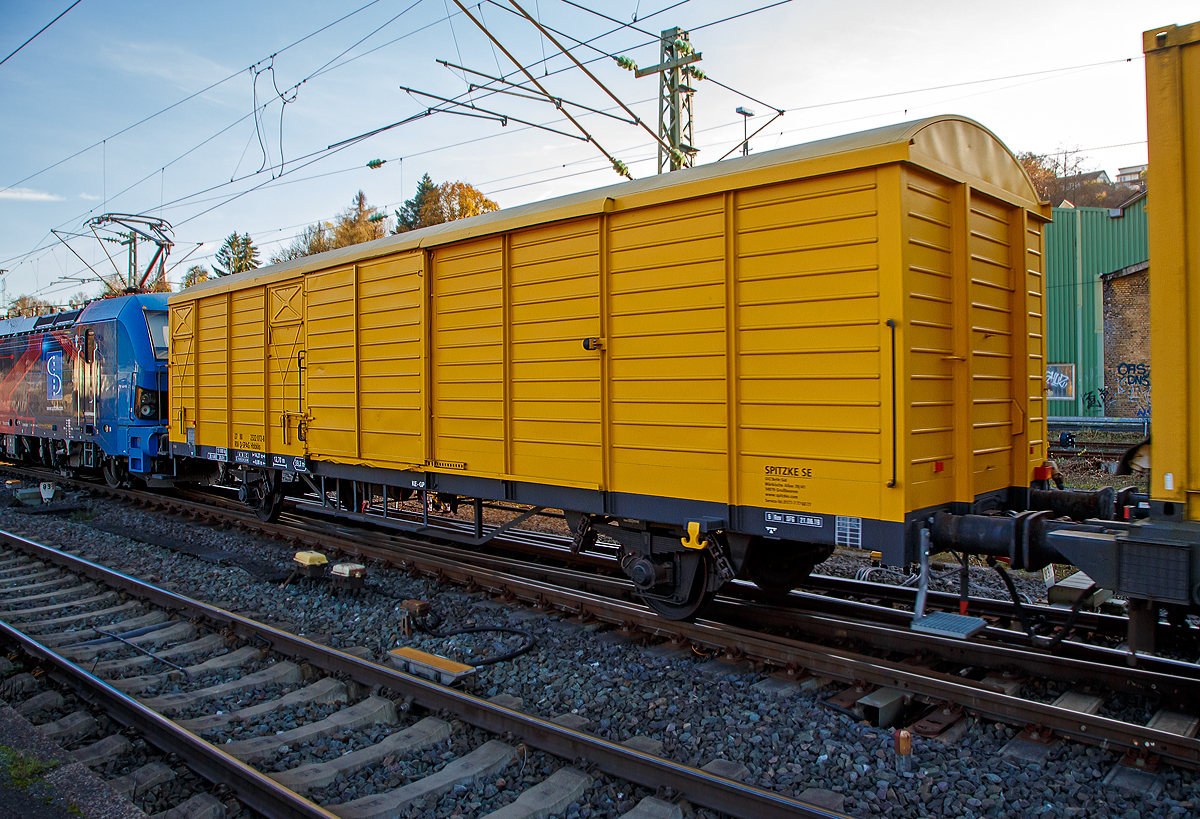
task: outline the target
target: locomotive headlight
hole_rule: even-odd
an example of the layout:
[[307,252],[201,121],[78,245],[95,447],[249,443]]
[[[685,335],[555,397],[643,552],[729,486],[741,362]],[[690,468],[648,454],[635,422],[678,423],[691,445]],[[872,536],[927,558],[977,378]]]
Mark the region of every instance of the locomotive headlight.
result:
[[155,418],[158,413],[158,396],[156,391],[147,389],[140,387],[135,387],[135,411],[138,418],[144,420],[149,420]]

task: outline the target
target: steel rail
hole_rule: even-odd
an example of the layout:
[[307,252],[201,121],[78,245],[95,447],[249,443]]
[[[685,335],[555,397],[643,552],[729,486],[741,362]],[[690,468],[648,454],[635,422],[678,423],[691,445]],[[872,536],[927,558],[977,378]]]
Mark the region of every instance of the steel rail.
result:
[[97,706],[117,722],[140,731],[149,743],[166,753],[173,753],[184,759],[190,768],[211,782],[229,787],[242,803],[271,819],[339,819],[336,815],[280,785],[270,778],[167,719],[5,622],[0,619],[0,639],[53,667],[57,677],[76,691],[79,696]]
[[[802,641],[779,638],[707,620],[690,623],[664,620],[646,608],[514,577],[483,577],[461,566],[439,569],[439,573],[460,581],[511,594],[532,603],[548,604],[612,622],[634,625],[647,632],[720,650],[734,645],[749,659],[795,668],[849,682],[859,680],[952,702],[999,721],[1019,724],[1036,723],[1071,738],[1095,744],[1146,750],[1192,768],[1200,768],[1200,740],[1006,695],[943,674]],[[264,639],[286,654],[302,656],[314,665],[339,673],[367,674],[367,679],[414,696],[415,701],[427,707],[456,709],[463,697],[471,704],[467,715],[481,720],[478,727],[496,731],[510,731],[543,750],[560,755],[586,756],[614,775],[647,785],[666,784],[687,795],[689,782],[678,772],[695,770],[670,763],[672,770],[654,770],[654,777],[635,776],[623,766],[628,757],[610,755],[615,745],[514,711],[505,716],[511,722],[495,721],[496,706],[316,644],[296,636],[145,583],[90,562],[3,532],[0,540],[85,575],[151,600],[155,604],[221,623],[245,637]],[[736,809],[714,803],[710,806],[741,816]],[[601,745],[581,750],[584,741]],[[749,816],[786,815],[752,812]],[[694,794],[697,804],[710,804]]]
[[[117,489],[50,473],[41,474],[41,468],[0,466],[14,474],[30,473],[41,479],[50,479],[70,483],[93,492],[145,504],[155,504],[183,514],[212,514],[214,505],[241,523],[288,541],[314,543],[311,539],[298,538],[290,524],[263,524],[245,510],[245,505],[219,494],[175,489],[176,494],[166,495],[127,489]],[[349,520],[375,527],[375,532],[393,540],[397,549],[456,548],[412,539],[412,532],[390,525],[394,520],[329,508],[301,499],[289,515],[308,528],[318,525],[329,527],[325,533],[337,538],[351,537],[342,524]],[[792,595],[803,595],[824,590],[840,595],[885,599],[891,602],[913,606],[916,591],[908,587],[815,574]],[[507,537],[495,543],[508,551],[566,559],[571,550],[569,538],[551,533],[521,531],[522,537]],[[1128,618],[1080,611],[1074,621],[1074,629],[1125,638]],[[1016,608],[1007,600],[973,596],[969,602],[973,614],[1017,620]],[[1022,604],[1027,614],[1044,619],[1049,625],[1061,625],[1067,618],[1068,610],[1046,605]],[[606,569],[616,568],[615,558],[590,554],[572,554],[571,563]],[[955,593],[929,591],[927,599],[941,609],[958,612],[959,598]],[[1190,629],[1160,624],[1157,640],[1164,641],[1185,636]],[[612,589],[620,585],[628,592],[633,587],[617,578],[593,576],[594,582]],[[761,602],[762,595],[747,587],[746,593],[727,587],[728,596]],[[441,517],[439,523],[466,531],[472,523]],[[819,606],[822,599],[837,602],[819,594],[808,594],[806,602]],[[470,556],[481,564],[489,558],[474,551]]]
[[[788,618],[779,622],[819,638],[865,643],[879,650],[933,655],[942,660],[996,670],[1017,667],[1041,678],[1084,685],[1100,685],[1119,693],[1163,697],[1179,706],[1195,704],[1200,696],[1200,680],[1174,675],[1165,671],[1141,669],[1133,670],[1109,664],[1076,659],[1034,649],[1022,648],[986,641],[959,639],[917,632],[884,624],[870,623],[819,614],[796,614],[784,609]],[[760,609],[748,609],[744,614],[738,609],[748,605],[740,601],[718,600],[717,605],[721,613],[720,622],[737,625],[752,631],[761,628],[765,618]],[[1122,652],[1113,652],[1116,657],[1128,657]]]
[[[916,588],[882,583],[876,581],[852,579],[822,574],[812,574],[805,582],[804,591],[826,591],[841,595],[880,599],[911,606],[915,604]],[[1127,618],[1121,616],[1082,611],[1076,615],[1074,626],[1077,630],[1101,633],[1124,638],[1127,627]],[[977,596],[969,598],[969,612],[976,615],[1016,620],[1018,616],[1010,600]],[[1022,603],[1022,607],[1029,616],[1042,618],[1052,625],[1065,621],[1070,610],[1049,605]],[[956,593],[928,590],[927,595],[927,607],[931,604],[948,611],[958,611],[959,597]]]
[[[511,733],[529,745],[559,757],[569,759],[585,758],[610,775],[654,789],[665,785],[697,805],[746,819],[845,819],[845,814],[826,810],[774,792],[719,777],[686,765],[645,753],[496,704],[354,656],[171,591],[165,590],[83,559],[0,530],[0,542],[119,589],[190,618],[203,618],[244,638],[263,641],[283,655],[301,659],[332,674],[342,674],[370,686],[379,686],[413,698],[414,703],[431,710],[449,710],[466,723],[493,733]],[[332,815],[322,811],[320,816],[332,819]],[[190,750],[180,754],[190,760]],[[5,625],[6,632],[18,633]]]
[[[1025,635],[989,626],[983,640],[962,641],[914,632],[909,629],[911,614],[863,603],[831,599],[799,590],[792,593],[802,604],[789,607],[769,606],[756,601],[753,607],[737,593],[719,594],[713,604],[727,617],[736,616],[744,627],[756,630],[769,627],[795,629],[832,640],[856,639],[883,650],[931,651],[942,659],[997,668],[1019,665],[1032,673],[1058,681],[1099,683],[1115,691],[1171,696],[1178,703],[1200,701],[1200,667],[1149,655],[1134,655],[1115,649],[1062,641],[1055,653],[1028,644]],[[502,572],[527,580],[568,586],[634,603],[632,583],[623,578],[603,577],[570,569],[528,564],[503,557],[471,554],[472,564],[490,571]],[[341,549],[361,557],[395,563],[400,558],[444,561],[437,570],[446,571],[463,556],[455,547],[426,544],[396,543],[395,550],[404,549],[404,557],[389,549],[338,533],[334,538],[315,538],[314,544]],[[874,622],[851,619],[856,614]]]
[[[881,650],[931,654],[946,661],[992,668],[1020,667],[1030,673],[1056,681],[1095,683],[1121,693],[1166,697],[1172,705],[1195,702],[1200,695],[1200,684],[1194,666],[1149,655],[1131,655],[1124,651],[1063,641],[1055,654],[1029,645],[1011,646],[1015,634],[989,626],[984,640],[963,641],[910,631],[908,614],[866,604],[841,601],[803,592],[794,592],[811,610],[747,604],[741,597],[718,595],[714,604],[725,616],[753,633],[765,628],[797,629],[819,638],[836,641],[855,640]],[[230,509],[224,513],[247,521],[261,531],[322,548],[334,548],[361,558],[412,569],[424,563],[426,572],[469,586],[488,582],[493,592],[513,595],[531,603],[550,602],[561,609],[576,610],[580,593],[590,593],[622,598],[620,605],[642,606],[631,599],[632,585],[626,580],[531,564],[502,557],[471,554],[472,566],[463,567],[461,551],[452,546],[410,541],[391,536],[394,546],[381,546],[327,524],[323,531],[300,530],[286,524],[263,524],[239,509]],[[653,615],[636,624],[645,631],[675,636],[680,629],[659,627],[664,621]],[[633,622],[607,615],[593,601],[587,608],[595,617],[618,624]],[[194,511],[211,513],[211,508],[192,501],[166,500],[167,505],[183,503]],[[875,622],[847,619],[862,608]],[[774,664],[787,664],[768,654],[759,659]],[[145,502],[163,503],[158,495],[146,495]],[[730,641],[705,644],[723,650]],[[562,584],[572,587],[564,597]]]
[[[1134,749],[1146,749],[1191,767],[1200,767],[1200,741],[1114,720],[1082,714],[1001,694],[929,671],[913,672],[911,666],[863,657],[843,650],[763,634],[710,621],[687,623],[664,620],[643,606],[606,599],[584,591],[565,589],[519,576],[479,570],[448,557],[413,554],[427,546],[420,544],[403,558],[393,550],[348,540],[336,545],[327,537],[314,540],[321,545],[409,569],[425,563],[421,570],[439,578],[535,604],[546,605],[676,640],[687,640],[722,652],[735,645],[746,657],[771,664],[798,667],[846,681],[864,680],[877,685],[896,687],[964,705],[981,714],[1010,723],[1034,722],[1075,738],[1099,744],[1115,744]],[[856,623],[834,624],[829,629],[832,636],[850,641],[858,637]],[[1145,676],[1149,693],[1158,693],[1163,680]],[[968,650],[976,644],[951,640],[953,651]],[[282,535],[303,542],[309,535],[292,530]],[[896,630],[882,636],[889,642],[897,635]],[[1096,666],[1094,673],[1103,674],[1104,666]],[[262,531],[277,527],[258,524]],[[917,638],[906,632],[909,641]]]

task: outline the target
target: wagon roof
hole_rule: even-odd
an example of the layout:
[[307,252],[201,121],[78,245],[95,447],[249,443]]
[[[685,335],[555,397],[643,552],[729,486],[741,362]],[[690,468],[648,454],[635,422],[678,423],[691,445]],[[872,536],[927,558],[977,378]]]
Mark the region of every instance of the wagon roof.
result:
[[509,208],[474,217],[441,224],[204,282],[171,297],[172,303],[254,285],[422,247],[431,247],[541,224],[789,180],[901,162],[918,165],[1049,218],[1049,206],[1041,202],[1027,174],[1008,148],[988,129],[969,118],[946,115],[905,122],[635,180]]

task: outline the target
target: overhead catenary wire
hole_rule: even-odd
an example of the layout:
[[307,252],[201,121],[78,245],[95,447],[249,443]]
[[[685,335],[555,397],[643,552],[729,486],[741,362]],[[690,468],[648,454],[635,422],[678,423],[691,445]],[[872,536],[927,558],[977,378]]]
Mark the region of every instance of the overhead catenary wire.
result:
[[[445,21],[446,18],[440,18],[403,35],[357,55],[341,62],[321,68],[307,76],[302,82],[306,82],[316,78],[324,74],[337,69],[359,59],[369,55],[374,52],[421,32],[438,24]],[[254,115],[254,111],[236,120],[225,128],[220,130],[212,136],[177,157],[166,163],[166,167],[168,167],[209,142],[246,119]],[[373,0],[373,3],[368,3],[355,11],[338,19],[324,27],[316,31],[280,50],[275,53],[277,54],[282,53],[288,49],[332,26],[365,9],[379,0]],[[642,19],[649,19],[686,4],[690,0],[676,0],[676,1],[653,12]],[[10,258],[5,263],[21,259],[25,259],[34,253],[45,250],[54,245],[35,247],[34,249]],[[114,199],[133,189],[157,172],[156,170],[113,196]],[[178,102],[158,113],[162,113],[174,106],[181,104],[189,99],[215,87],[221,83],[217,83],[192,95],[192,96]],[[619,30],[619,28],[607,31],[600,34],[583,44],[586,44],[612,34]],[[79,216],[75,217],[60,225],[60,228],[66,224],[91,213],[95,212],[96,208],[92,208]],[[402,123],[396,123],[392,125],[370,132],[370,135],[376,134],[395,126]],[[200,195],[204,193],[215,189],[221,186],[211,186],[195,193],[194,195]],[[551,74],[557,74],[570,69],[570,66],[562,68],[549,73]],[[222,82],[226,81],[241,73],[241,70],[221,81]],[[245,180],[252,177],[256,174],[250,174],[239,178]],[[240,180],[238,179],[230,178],[230,184]],[[105,193],[105,207],[107,207],[107,201],[109,197]],[[507,76],[512,76],[520,72],[514,71]],[[136,126],[142,122],[138,122],[131,126],[125,130]],[[250,141],[254,140],[254,134],[251,134]],[[71,157],[67,157],[68,160],[79,154],[77,153]],[[49,170],[49,167],[39,172],[38,173],[44,172],[44,170]],[[125,132],[120,131],[115,136]],[[106,145],[106,139],[101,142]],[[361,139],[361,137],[356,137],[355,140]],[[14,184],[22,184],[18,182]],[[41,241],[37,244],[41,245]],[[84,148],[84,151],[89,150]],[[150,117],[157,116],[157,114]],[[440,148],[434,150],[440,150]],[[61,162],[55,164],[61,164]],[[143,120],[143,122],[148,120]]]
[[0,61],[0,65],[2,65],[31,42],[74,8],[78,5],[81,0],[75,0],[69,7],[40,29],[33,35]]
[[[565,3],[591,13],[601,18],[632,29],[653,38],[655,42],[661,40],[661,35],[656,35],[644,29],[624,23],[610,16],[586,7],[571,0],[563,0]],[[703,79],[719,86],[733,93],[783,114],[786,110],[780,108],[714,79],[705,72]],[[579,45],[588,47],[602,55],[611,59],[618,59],[617,55],[599,48],[588,42],[581,41],[570,35],[547,26],[546,28],[561,36],[574,40]],[[509,11],[506,7],[501,5],[495,0],[489,0],[492,4]]]
[[[455,3],[463,12],[505,55],[545,96],[552,97],[541,84],[504,46],[485,26],[474,18],[460,0],[454,0]],[[595,145],[612,163],[615,170],[622,175],[632,178],[626,167],[594,139],[591,135],[576,119],[572,114],[564,109],[560,109],[565,116],[586,136],[588,141]]]
[[[0,191],[9,190],[42,174],[103,144],[107,141],[122,135],[203,94],[235,78],[243,73],[243,69],[239,69],[220,80],[183,98],[136,122],[78,151],[15,182],[0,188]],[[366,4],[274,52],[271,56],[276,56],[288,50],[378,3],[381,0],[370,0]]]
[[[1006,79],[1002,77],[1000,78],[992,78],[985,80],[973,81],[966,83],[959,83],[951,84],[948,86],[935,86],[930,89],[920,89],[898,92],[894,92],[890,94],[880,95],[876,95],[871,98],[877,98],[889,96],[895,96],[907,93],[914,93],[920,90],[933,90],[941,88],[972,84],[975,82],[991,82],[1000,79]],[[802,108],[788,109],[789,110],[802,110],[808,107],[821,107],[830,104],[838,104],[842,102],[851,102],[849,101],[837,101],[830,103],[824,103],[817,106],[806,106]],[[1118,62],[1128,62],[1132,60],[1118,61],[1106,61],[1105,63],[1093,64],[1088,64],[1091,66],[1106,64],[1112,64]],[[1044,72],[1031,72],[1036,74],[1051,73],[1064,70],[1066,69],[1050,69]],[[156,169],[153,173],[160,173],[162,169]],[[288,180],[284,184],[289,183],[293,180]],[[1026,75],[1012,75],[1015,76],[1028,76]],[[440,150],[443,148],[440,147],[434,150]],[[736,91],[734,89],[734,93],[741,93]],[[871,99],[869,98],[860,98],[863,99]],[[738,17],[742,15],[734,15]],[[550,180],[542,180],[546,182]],[[294,180],[297,181],[304,181],[302,180]],[[761,131],[762,127],[758,130]],[[799,130],[798,128],[793,130]],[[242,196],[245,192],[243,194],[238,194]],[[148,175],[152,176],[153,174]]]
[[[337,63],[331,66],[326,64],[327,67],[323,67],[312,73],[299,83],[298,82],[296,88],[303,83],[336,69],[356,60],[366,56],[380,49],[418,33],[435,25],[441,22],[444,22],[446,18],[441,18],[443,19],[436,20],[424,26],[419,27],[413,31],[380,45],[375,48],[362,53],[340,63]],[[369,132],[368,134],[353,138],[346,142],[360,141],[364,138],[387,130],[412,120],[414,118],[410,118],[400,122]],[[243,120],[248,117],[255,115],[254,111],[240,118],[229,126],[206,140],[184,154],[185,155],[198,148],[210,141],[214,138]],[[653,12],[644,19],[648,19],[651,17],[659,15],[688,2],[690,0],[676,0],[678,1]],[[157,170],[152,172],[135,183],[114,196],[114,198],[127,192],[158,172]],[[37,251],[48,249],[45,247],[35,247],[34,249],[18,256],[14,257],[9,260],[21,259],[25,259],[34,253],[39,252]],[[358,12],[373,4],[369,3],[367,5],[362,7],[358,10],[332,23],[324,28],[334,25],[349,16]],[[613,33],[620,29],[615,29],[600,34],[591,39],[600,39]],[[196,193],[191,195],[192,196],[199,195],[205,192],[221,187],[221,184],[216,186],[212,186]],[[556,74],[564,71],[569,70],[569,66],[550,73]],[[168,166],[182,158],[181,156],[167,163]],[[94,212],[97,208],[93,208],[86,211],[84,215]],[[242,179],[246,179],[252,177],[257,174],[250,174],[241,178]],[[341,143],[329,146],[331,148],[340,147]],[[300,39],[291,45],[297,44],[308,37]],[[275,53],[278,54],[292,46],[289,46]],[[324,29],[322,29],[307,36],[310,37]],[[255,135],[251,134],[250,140],[253,141]],[[234,179],[230,179],[231,183],[240,180]],[[512,76],[518,72],[514,71],[508,76]],[[262,62],[270,58],[264,58]],[[493,89],[490,93],[496,93]],[[107,202],[107,194],[105,198]],[[204,93],[202,91],[197,93]],[[376,3],[379,0],[375,0]],[[231,75],[232,77],[237,75]],[[178,199],[173,201],[179,201]],[[72,219],[67,221],[73,221]]]
[[[369,54],[381,48],[391,45],[404,39],[419,33],[424,30],[444,21],[444,18],[442,18],[420,27],[416,29],[379,46],[342,62],[329,66],[328,63],[323,67],[305,77],[301,82],[296,85],[298,86],[317,77],[348,64]],[[233,122],[218,131],[211,136],[199,143],[183,153],[167,162],[163,167],[169,167],[210,142],[239,124],[249,118],[254,117],[258,114],[259,110],[257,107],[256,109],[240,117]],[[159,172],[158,168],[116,194],[113,195],[112,199],[116,199],[144,182],[155,174]],[[10,262],[18,259],[24,259],[31,255],[54,245],[49,245],[43,246],[40,240],[37,246],[33,249],[17,256],[11,257]],[[95,212],[98,208],[94,207],[81,214],[66,221],[59,225],[60,229],[67,224],[68,224]],[[275,53],[277,54],[289,48],[325,29],[321,29],[305,37],[288,46]],[[261,171],[238,178],[231,178],[227,184],[246,179],[251,178]],[[332,26],[349,16],[358,12],[356,11],[326,26],[325,28]],[[212,190],[220,186],[213,186],[196,193],[195,195],[199,195],[210,190]],[[103,207],[106,208],[109,200],[107,193],[105,192],[103,199],[104,199],[104,203]],[[247,149],[250,142],[254,141],[255,133],[252,133],[249,138],[247,145]],[[56,164],[61,164],[62,161],[66,161],[80,154],[77,153],[71,157],[68,157]],[[223,82],[243,72],[239,71],[222,81]],[[365,6],[361,7],[358,11],[363,10],[374,3],[369,3]],[[214,85],[197,93],[197,95],[216,86]],[[100,143],[106,148],[107,138]],[[181,100],[177,105],[187,101],[189,98],[185,98],[185,100]],[[269,101],[262,106],[264,108],[271,102]],[[374,31],[380,30],[384,26],[381,26]],[[410,6],[406,11],[412,8],[414,6]],[[51,166],[43,170],[49,170]],[[380,0],[373,0],[373,2],[377,2]],[[13,185],[22,184],[18,182]],[[170,110],[168,109],[163,109],[163,111]],[[48,238],[49,233],[45,234]],[[139,123],[135,123],[134,127]],[[123,133],[124,132],[118,132],[118,134]],[[85,151],[89,149],[84,149]],[[5,189],[0,189],[1,191]],[[259,63],[254,64],[258,65]]]
[[[1062,67],[1053,69],[1048,69],[1017,75],[1006,75],[998,77],[982,78],[974,80],[951,84],[949,86],[941,85],[895,92],[879,95],[874,95],[869,98],[861,98],[833,101],[822,103],[810,107],[826,107],[839,104],[898,96],[905,94],[939,90],[949,87],[959,87],[969,85],[984,84],[1015,77],[1034,76],[1040,76],[1075,69],[1086,69],[1131,62],[1136,58],[1109,60],[1075,66]],[[444,150],[463,146],[495,138],[501,134],[491,134],[447,145],[438,146],[424,151],[416,152],[408,155],[410,158]],[[784,131],[779,133],[793,133],[820,127],[827,127],[833,125],[875,118],[884,114],[874,113],[869,115],[839,120],[829,123],[822,123]],[[48,250],[51,246],[43,246],[7,259],[0,264],[8,264],[20,259],[24,259],[37,252]],[[169,202],[165,205],[168,207],[185,200],[219,188],[222,185],[216,185]],[[1099,150],[1111,147],[1123,147],[1136,144],[1144,144],[1144,140],[1127,143],[1119,143],[1112,145],[1079,150]],[[113,197],[119,196],[152,176],[153,172],[138,182]],[[655,14],[668,10],[682,4],[685,0],[666,7]],[[702,130],[707,131],[723,127],[730,127],[730,122],[722,125],[710,127]],[[804,110],[804,108],[799,107],[786,109],[790,111]],[[326,176],[346,171],[336,171],[329,174],[322,174],[319,176]],[[238,123],[251,115],[247,114],[238,120]],[[292,180],[287,180],[281,184],[291,184]],[[216,137],[221,131],[211,137],[206,142]],[[201,146],[199,144],[196,148],[190,149],[188,153]],[[358,167],[351,168],[345,170],[352,170]],[[302,179],[294,181],[305,181]],[[573,176],[578,174],[570,174]],[[249,177],[241,177],[244,179]]]

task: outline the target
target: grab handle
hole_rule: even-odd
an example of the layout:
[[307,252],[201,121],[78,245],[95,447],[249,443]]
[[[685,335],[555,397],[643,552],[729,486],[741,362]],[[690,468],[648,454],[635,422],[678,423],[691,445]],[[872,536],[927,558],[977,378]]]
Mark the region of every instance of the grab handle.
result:
[[892,319],[887,319],[887,324],[891,332],[891,359],[892,425],[892,476],[887,486],[893,489],[897,484],[897,415],[896,392],[896,322]]

